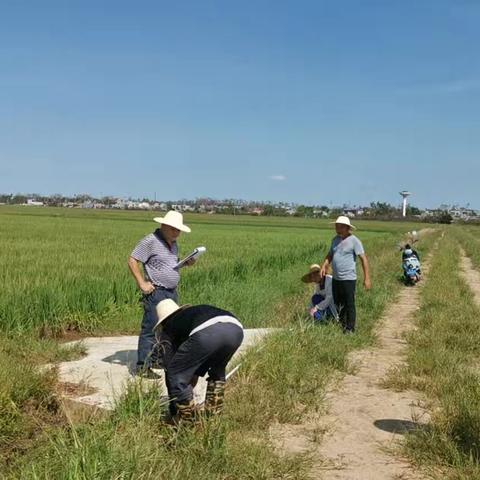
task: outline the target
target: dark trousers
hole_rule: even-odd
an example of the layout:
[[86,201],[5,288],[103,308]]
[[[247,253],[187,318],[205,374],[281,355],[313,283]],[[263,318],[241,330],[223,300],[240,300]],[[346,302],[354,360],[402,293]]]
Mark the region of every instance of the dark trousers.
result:
[[332,286],[334,301],[339,313],[340,321],[344,330],[353,332],[355,330],[356,316],[355,295],[356,285],[356,280],[337,280],[333,279]]
[[156,289],[150,294],[144,296],[143,300],[144,312],[138,344],[138,350],[137,367],[150,367],[152,363],[152,352],[156,341],[153,329],[158,321],[158,316],[156,310],[156,308],[159,302],[165,299],[172,299],[176,302],[178,302],[178,295],[176,290],[168,290],[157,286]]
[[233,323],[217,323],[195,333],[181,344],[167,367],[166,374],[166,385],[170,399],[178,403],[185,403],[193,399],[193,389],[191,383],[194,376],[203,376],[208,373],[209,380],[216,381],[225,381],[225,370],[228,363],[241,344],[244,336],[243,329]]

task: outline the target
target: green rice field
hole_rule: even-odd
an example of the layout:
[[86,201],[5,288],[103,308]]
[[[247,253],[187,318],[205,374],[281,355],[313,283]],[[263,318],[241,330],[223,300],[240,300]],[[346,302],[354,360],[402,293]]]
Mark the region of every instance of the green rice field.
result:
[[[2,331],[19,332],[37,330],[53,335],[67,331],[90,332],[136,332],[141,314],[140,295],[126,265],[127,259],[137,242],[157,226],[152,220],[154,214],[142,212],[120,212],[62,209],[38,209],[26,207],[0,207],[0,249],[1,265],[0,315]],[[199,245],[206,245],[208,252],[194,267],[182,270],[180,300],[185,303],[212,303],[235,312],[247,326],[262,326],[278,324],[280,320],[273,315],[272,307],[303,289],[298,279],[309,264],[319,262],[324,258],[333,230],[327,221],[280,218],[231,217],[214,215],[193,215],[185,219],[192,228],[192,234],[183,234],[179,242],[182,255]],[[393,247],[400,232],[405,232],[409,225],[368,222],[360,225],[359,236],[367,244],[384,240]]]

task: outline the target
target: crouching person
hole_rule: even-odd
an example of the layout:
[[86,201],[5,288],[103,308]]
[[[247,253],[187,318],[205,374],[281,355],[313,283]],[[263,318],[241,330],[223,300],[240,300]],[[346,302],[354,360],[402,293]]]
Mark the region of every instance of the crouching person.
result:
[[170,414],[176,419],[186,421],[194,421],[196,412],[193,396],[193,388],[198,377],[208,374],[205,404],[205,414],[217,414],[222,411],[225,385],[226,366],[243,341],[243,326],[232,313],[210,305],[178,306],[172,299],[165,299],[158,304],[157,311],[159,320],[155,328],[156,336],[164,342],[169,341],[171,345],[169,358],[164,360],[166,384],[170,402]]
[[310,271],[301,278],[304,283],[313,283],[315,287],[311,300],[309,311],[312,318],[317,322],[324,323],[332,319],[338,320],[338,315],[333,297],[332,284],[332,277],[329,273],[322,277],[320,273],[321,267],[317,264],[310,265]]

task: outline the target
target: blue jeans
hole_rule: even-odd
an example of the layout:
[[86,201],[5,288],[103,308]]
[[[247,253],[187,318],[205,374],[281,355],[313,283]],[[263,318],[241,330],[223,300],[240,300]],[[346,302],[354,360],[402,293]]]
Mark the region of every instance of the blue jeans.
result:
[[156,287],[152,293],[143,297],[144,312],[138,344],[138,350],[137,367],[151,367],[152,361],[151,354],[156,341],[153,329],[158,321],[158,318],[156,308],[159,302],[165,299],[172,299],[176,302],[178,302],[178,295],[176,289],[170,290],[164,289],[160,287]]

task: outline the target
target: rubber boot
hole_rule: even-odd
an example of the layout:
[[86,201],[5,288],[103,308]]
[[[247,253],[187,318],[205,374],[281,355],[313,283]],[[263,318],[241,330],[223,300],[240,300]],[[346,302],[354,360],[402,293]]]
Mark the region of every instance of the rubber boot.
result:
[[205,413],[207,416],[218,415],[223,411],[224,399],[225,385],[225,381],[214,381],[208,380],[207,387],[205,403]]
[[194,400],[191,400],[184,403],[176,403],[175,405],[177,414],[176,415],[176,422],[195,424],[197,420],[195,404]]

